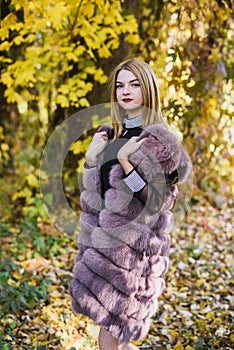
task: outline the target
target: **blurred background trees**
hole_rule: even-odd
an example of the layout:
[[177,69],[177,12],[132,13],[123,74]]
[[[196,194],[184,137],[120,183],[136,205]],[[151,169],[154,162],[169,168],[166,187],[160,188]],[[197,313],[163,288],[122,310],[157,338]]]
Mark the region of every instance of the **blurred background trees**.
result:
[[[177,129],[192,158],[194,173],[194,186],[188,215],[172,236],[171,263],[165,296],[166,307],[159,310],[152,325],[149,337],[143,344],[156,343],[174,349],[233,349],[232,291],[233,287],[233,175],[234,135],[233,114],[234,110],[233,69],[234,56],[233,37],[233,1],[229,0],[6,0],[0,0],[0,174],[0,241],[1,245],[0,256],[0,348],[5,350],[20,349],[53,349],[96,348],[93,324],[81,317],[72,315],[68,290],[74,258],[77,251],[75,240],[71,239],[53,226],[42,203],[39,180],[41,159],[45,146],[59,125],[64,125],[76,111],[77,125],[70,135],[75,138],[77,130],[87,130],[80,139],[72,144],[64,162],[62,183],[66,197],[77,218],[79,213],[79,189],[77,183],[77,169],[82,169],[85,151],[98,124],[103,122],[98,115],[86,119],[88,106],[95,106],[109,101],[108,78],[113,68],[122,60],[128,58],[139,58],[149,63],[157,75],[159,81],[163,114],[167,121]],[[66,216],[63,223],[67,232],[73,229],[73,217]],[[56,198],[51,197],[48,190],[47,203],[56,208]],[[59,142],[49,155],[60,154]],[[54,189],[55,197],[59,181],[55,173]],[[104,118],[104,122],[110,122],[110,118]],[[87,324],[90,331],[84,331]]]
[[[234,56],[233,39],[233,3],[228,0],[194,0],[190,1],[164,0],[109,1],[103,0],[44,0],[30,1],[8,0],[1,1],[0,58],[1,63],[0,96],[1,100],[0,109],[0,167],[4,181],[11,178],[13,185],[8,196],[14,201],[20,201],[24,215],[35,217],[42,214],[38,182],[40,160],[44,145],[56,127],[73,113],[92,105],[103,103],[109,101],[109,94],[107,86],[108,76],[116,64],[128,57],[134,57],[142,59],[149,63],[155,71],[159,80],[163,112],[166,119],[180,131],[184,142],[192,158],[194,169],[194,187],[193,200],[200,193],[217,206],[221,207],[232,203],[233,180],[232,176],[234,132],[233,125],[233,60]],[[78,166],[76,162],[84,155],[84,147],[77,151],[77,147],[72,148],[66,164],[65,175]],[[92,121],[83,118],[79,120],[81,128],[88,130],[92,128]],[[77,192],[73,183],[70,192],[71,198]]]

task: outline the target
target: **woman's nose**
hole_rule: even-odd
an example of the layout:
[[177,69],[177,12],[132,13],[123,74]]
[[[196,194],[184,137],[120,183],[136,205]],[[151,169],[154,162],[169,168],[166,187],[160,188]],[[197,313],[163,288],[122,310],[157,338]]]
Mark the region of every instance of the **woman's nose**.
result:
[[126,84],[123,88],[123,94],[129,94],[129,86]]

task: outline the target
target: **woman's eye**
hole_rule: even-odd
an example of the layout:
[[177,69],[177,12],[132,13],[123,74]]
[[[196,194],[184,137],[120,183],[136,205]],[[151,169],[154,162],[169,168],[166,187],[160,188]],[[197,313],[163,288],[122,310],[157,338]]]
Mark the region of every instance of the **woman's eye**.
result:
[[130,85],[135,88],[140,87],[140,84],[138,83],[133,83],[135,84]]
[[116,89],[118,89],[122,87],[122,85],[116,85]]

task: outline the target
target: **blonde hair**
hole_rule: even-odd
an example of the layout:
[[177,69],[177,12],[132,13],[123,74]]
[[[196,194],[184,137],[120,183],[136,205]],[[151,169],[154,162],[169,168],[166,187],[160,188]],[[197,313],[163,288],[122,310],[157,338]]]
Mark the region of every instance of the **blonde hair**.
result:
[[115,139],[121,135],[123,128],[123,123],[125,115],[124,109],[117,103],[116,92],[116,81],[118,73],[122,70],[128,70],[134,74],[138,80],[142,91],[143,97],[143,106],[146,108],[143,108],[143,123],[142,128],[152,124],[161,123],[166,123],[162,116],[160,105],[160,97],[158,85],[156,75],[148,64],[143,61],[134,59],[130,59],[120,63],[114,70],[111,75],[110,79],[111,97],[111,110],[112,124],[114,129]]

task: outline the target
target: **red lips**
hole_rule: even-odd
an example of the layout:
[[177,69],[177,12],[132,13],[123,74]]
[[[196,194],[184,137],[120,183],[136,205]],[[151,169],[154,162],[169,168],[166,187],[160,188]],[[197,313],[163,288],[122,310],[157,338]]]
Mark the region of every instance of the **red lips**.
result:
[[132,101],[133,100],[129,98],[125,98],[121,100],[126,103],[127,103]]

